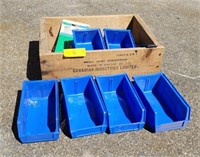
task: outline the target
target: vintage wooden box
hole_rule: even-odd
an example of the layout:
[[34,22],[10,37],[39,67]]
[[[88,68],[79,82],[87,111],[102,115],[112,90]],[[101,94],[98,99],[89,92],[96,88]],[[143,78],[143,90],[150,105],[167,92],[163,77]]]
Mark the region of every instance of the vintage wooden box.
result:
[[[66,77],[86,75],[90,74],[95,76],[98,75],[103,75],[121,73],[127,73],[130,79],[134,75],[159,72],[162,64],[162,60],[164,52],[164,47],[160,44],[139,15],[132,14],[134,15],[115,15],[93,16],[52,17],[43,17],[41,21],[40,32],[40,63],[41,67],[42,79],[61,78]],[[56,53],[52,52],[56,42],[60,27],[62,19],[66,19],[89,24],[93,28],[100,28],[102,32],[104,28],[109,28],[130,29],[132,32],[136,43],[139,47],[133,48],[122,49],[100,50],[88,51],[85,58],[65,58],[62,53]]]

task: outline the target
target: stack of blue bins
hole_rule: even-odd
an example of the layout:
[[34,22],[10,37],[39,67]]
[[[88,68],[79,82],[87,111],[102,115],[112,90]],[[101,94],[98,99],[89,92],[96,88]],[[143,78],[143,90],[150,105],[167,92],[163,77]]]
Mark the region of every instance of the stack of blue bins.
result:
[[[143,127],[152,132],[157,132],[177,129],[186,127],[190,120],[190,116],[191,108],[169,80],[163,72],[154,74],[135,76],[133,78],[133,83],[131,82],[126,74],[118,74],[114,75],[98,76],[94,80],[93,76],[86,76],[61,79],[61,85],[63,93],[62,103],[65,113],[66,125],[71,137],[73,138],[102,133],[107,131],[112,134],[126,131],[130,131],[143,129]],[[38,81],[24,81],[23,86],[17,122],[19,140],[23,143],[57,140],[59,137],[59,97],[58,84],[57,80],[42,80]]]

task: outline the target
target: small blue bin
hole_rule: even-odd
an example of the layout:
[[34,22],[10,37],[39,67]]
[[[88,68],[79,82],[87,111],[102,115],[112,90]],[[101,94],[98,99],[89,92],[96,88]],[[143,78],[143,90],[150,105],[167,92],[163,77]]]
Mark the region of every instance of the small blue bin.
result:
[[117,74],[119,75],[101,76],[96,77],[96,79],[98,86],[100,90],[107,110],[108,116],[108,120],[109,132],[111,133],[115,133],[134,130],[138,130],[143,128],[145,123],[145,109],[142,103],[138,97],[138,96],[126,74]]
[[104,29],[104,35],[106,44],[108,49],[112,49],[129,48],[134,48],[135,46],[135,42],[132,34],[130,30],[120,29]]
[[164,74],[165,73],[155,73],[157,74],[153,74],[141,76],[137,76],[133,77],[134,81],[134,86],[138,93],[146,108],[146,112],[147,116],[146,123],[145,127],[150,131],[153,132],[157,132],[175,129],[186,127],[190,120],[190,107],[187,103]]
[[74,44],[75,48],[85,48],[87,50],[94,50],[105,49],[105,43],[104,43],[100,29],[89,29],[85,30],[73,30],[73,32]]
[[44,141],[57,140],[59,137],[59,106],[58,89],[57,80],[49,80],[47,81],[24,81],[23,83],[22,92],[18,114],[17,124],[18,132],[19,139],[20,139],[22,143],[37,142]]
[[65,78],[61,79],[61,83],[64,95],[62,101],[66,116],[66,124],[69,128],[69,132],[70,132],[72,138],[74,138],[88,135],[101,133],[105,132],[106,128],[107,128],[106,113],[103,104],[103,102],[100,95],[96,85],[93,80],[92,76],[82,76],[84,77]]

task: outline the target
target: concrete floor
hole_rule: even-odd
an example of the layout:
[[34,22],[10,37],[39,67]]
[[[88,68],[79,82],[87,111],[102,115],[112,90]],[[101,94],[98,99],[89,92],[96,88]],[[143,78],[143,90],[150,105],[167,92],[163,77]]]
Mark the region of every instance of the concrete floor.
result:
[[[200,0],[176,0],[147,0],[143,1],[133,0],[117,0],[113,1],[99,0],[85,0],[84,2],[80,0],[56,0],[52,1],[26,0],[0,0],[0,54],[1,58],[0,61],[1,65],[0,70],[1,74],[0,111],[0,156],[88,156],[151,156],[200,156],[200,126],[200,91],[199,93],[200,84]],[[37,51],[39,36],[39,26],[40,18],[44,16],[92,15],[109,14],[127,14],[130,13],[139,13],[155,35],[166,48],[163,65],[162,69],[174,84],[192,108],[191,121],[188,127],[183,129],[153,134],[145,130],[109,135],[105,133],[99,135],[89,136],[72,140],[66,136],[61,132],[59,140],[54,142],[47,142],[28,144],[23,145],[16,140],[12,128],[13,121],[16,117],[15,110],[17,110],[16,104],[18,92],[21,88],[23,80],[30,79],[36,79],[33,66],[39,66],[36,61],[28,62],[28,58],[31,52]],[[32,42],[32,50],[28,48]],[[32,68],[32,76],[29,74]]]

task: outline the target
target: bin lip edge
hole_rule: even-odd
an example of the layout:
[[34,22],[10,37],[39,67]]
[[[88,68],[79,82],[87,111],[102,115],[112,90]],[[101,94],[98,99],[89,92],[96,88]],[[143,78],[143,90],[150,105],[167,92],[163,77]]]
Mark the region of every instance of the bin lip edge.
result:
[[158,76],[162,76],[164,73],[161,71],[157,73],[148,74],[138,75],[132,76],[132,78],[135,82],[135,78],[136,79],[144,77],[149,77]]
[[76,76],[68,77],[64,77],[60,79],[60,82],[62,82],[66,80],[79,79],[87,78],[92,79],[94,77],[91,75],[84,75],[82,76]]

